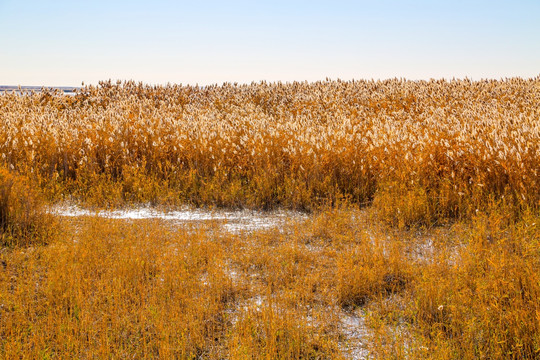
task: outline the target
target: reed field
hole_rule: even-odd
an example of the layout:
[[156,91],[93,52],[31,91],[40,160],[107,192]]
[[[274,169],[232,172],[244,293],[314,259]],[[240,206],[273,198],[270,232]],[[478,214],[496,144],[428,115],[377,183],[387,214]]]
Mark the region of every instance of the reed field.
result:
[[[500,80],[360,81],[230,84],[207,86],[150,86],[134,82],[102,82],[97,86],[86,86],[67,96],[57,90],[0,94],[0,358],[57,359],[85,358],[277,359],[540,359],[540,78]],[[221,221],[211,220],[181,224],[161,219],[114,219],[95,216],[58,216],[53,209],[66,204],[97,211],[151,206],[166,211],[185,206],[212,211],[249,209],[262,211],[291,210],[305,214],[273,227],[228,232]]]

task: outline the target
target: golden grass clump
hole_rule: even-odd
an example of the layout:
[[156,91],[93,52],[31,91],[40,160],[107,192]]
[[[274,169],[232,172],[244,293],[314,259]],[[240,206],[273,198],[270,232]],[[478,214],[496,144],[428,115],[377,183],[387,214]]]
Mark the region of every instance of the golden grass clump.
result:
[[44,244],[48,242],[52,235],[52,216],[46,213],[43,201],[38,193],[30,183],[24,176],[16,175],[4,168],[0,167],[0,246],[22,246]]
[[467,246],[458,251],[459,266],[442,262],[427,269],[417,286],[411,313],[418,328],[425,331],[421,335],[426,341],[426,346],[444,354],[449,349],[460,354],[462,358],[492,358],[523,359],[540,357],[540,305],[538,301],[540,294],[540,280],[538,269],[540,269],[540,234],[535,223],[540,219],[511,226],[496,223],[506,215],[499,214],[488,217],[484,216],[477,218],[469,236]]
[[[398,244],[382,244],[364,243],[354,247],[348,252],[344,254],[337,264],[338,278],[337,296],[340,305],[346,307],[353,307],[365,305],[369,300],[401,291],[409,282],[411,278],[410,271],[411,267],[404,255],[399,252]],[[389,249],[383,249],[384,245],[394,247]]]
[[392,301],[381,301],[371,307],[371,325],[374,329],[373,351],[380,357],[448,359],[478,358],[501,359],[538,359],[540,355],[540,307],[538,301],[540,294],[540,232],[538,215],[524,214],[522,219],[516,222],[505,208],[492,209],[488,212],[476,214],[471,224],[456,224],[441,237],[431,233],[437,243],[430,258],[417,264],[407,290],[400,293],[400,299]]
[[[336,319],[327,319],[323,308],[310,308],[309,301],[297,298],[296,288],[303,287],[293,276],[294,272],[309,276],[304,260],[300,263],[289,262],[287,271],[281,267],[300,254],[277,233],[262,234],[280,249],[273,251],[273,246],[260,248],[246,236],[216,233],[216,225],[208,224],[176,228],[166,223],[144,220],[131,223],[87,217],[70,221],[62,221],[62,232],[55,242],[46,247],[20,248],[0,252],[0,353],[7,358],[23,355],[30,358],[58,357],[63,358],[102,357],[173,358],[188,359],[209,358],[255,359],[342,358],[337,347]],[[261,260],[253,256],[253,250],[260,251]],[[279,260],[272,260],[273,253]],[[305,321],[312,316],[312,322]]]
[[[384,217],[391,223],[409,225],[470,216],[490,200],[502,198],[516,209],[538,208],[540,201],[540,134],[537,105],[540,101],[539,79],[510,78],[505,80],[355,81],[231,84],[207,86],[148,86],[131,82],[105,82],[80,89],[75,96],[66,96],[50,91],[23,95],[5,94],[0,97],[0,160],[22,173],[36,177],[50,196],[56,199],[70,197],[94,205],[116,205],[144,202],[233,207],[267,208],[282,207],[311,210],[322,204],[332,204],[345,200],[356,204],[379,203]],[[402,193],[406,200],[386,201]],[[409,204],[415,208],[407,214]]]
[[374,196],[373,206],[377,211],[380,218],[391,224],[400,228],[409,227],[416,227],[432,223],[435,217],[435,211],[426,191],[418,186],[412,187],[402,183],[395,182],[381,187]]

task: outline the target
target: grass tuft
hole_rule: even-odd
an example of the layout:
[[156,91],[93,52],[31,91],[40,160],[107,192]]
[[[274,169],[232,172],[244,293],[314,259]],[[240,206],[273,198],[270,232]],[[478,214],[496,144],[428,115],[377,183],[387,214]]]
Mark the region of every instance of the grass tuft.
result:
[[0,246],[25,246],[46,244],[50,240],[53,233],[53,221],[52,216],[46,213],[43,201],[38,192],[24,176],[16,175],[4,168],[0,168]]

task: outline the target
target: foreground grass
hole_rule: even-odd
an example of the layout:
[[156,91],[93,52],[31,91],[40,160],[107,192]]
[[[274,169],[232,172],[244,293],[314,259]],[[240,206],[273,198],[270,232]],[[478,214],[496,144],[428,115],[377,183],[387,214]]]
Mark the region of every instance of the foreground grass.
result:
[[[526,215],[517,223],[502,211],[479,214],[470,222],[426,230],[398,230],[389,228],[368,210],[326,210],[302,223],[292,224],[282,229],[237,234],[225,233],[217,222],[179,227],[167,222],[110,220],[87,217],[61,221],[62,232],[53,243],[31,247],[3,248],[0,254],[0,352],[4,358],[203,358],[258,359],[285,358],[340,359],[368,353],[374,358],[426,358],[441,359],[476,358],[504,359],[538,358],[540,354],[540,278],[540,230],[538,217]],[[363,319],[357,325],[366,327],[353,332],[343,324],[354,317]]]
[[[219,233],[211,227],[176,230],[157,222],[142,221],[133,223],[88,218],[72,223],[63,223],[66,232],[62,238],[46,247],[5,250],[2,254],[3,269],[0,283],[1,325],[0,348],[4,356],[79,358],[107,358],[111,357],[162,358],[308,358],[329,356],[337,351],[336,338],[326,327],[325,321],[317,325],[307,322],[308,309],[296,306],[296,293],[284,291],[292,280],[282,282],[275,288],[276,269],[269,274],[260,274],[248,267],[262,265],[253,260],[234,275],[235,263],[253,255],[252,251],[262,245],[269,256],[271,249],[256,241],[246,249],[247,239]],[[324,319],[315,308],[310,316]],[[278,267],[277,263],[263,261],[264,266]],[[251,301],[257,297],[265,298],[261,303]],[[284,254],[292,260],[294,256],[287,250]]]

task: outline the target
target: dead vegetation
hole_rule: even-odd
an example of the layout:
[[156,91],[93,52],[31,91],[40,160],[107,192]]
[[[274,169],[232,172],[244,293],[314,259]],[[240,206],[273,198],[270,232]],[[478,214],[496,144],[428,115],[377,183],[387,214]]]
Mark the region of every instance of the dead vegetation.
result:
[[[5,358],[329,359],[364,357],[387,359],[540,359],[540,212],[539,79],[514,79],[495,81],[332,81],[313,83],[151,87],[131,82],[87,87],[72,97],[50,92],[0,96],[0,152],[5,169],[0,171],[0,212],[2,243],[0,254],[0,354]],[[282,207],[312,211],[310,218],[271,229],[229,232],[210,220],[193,226],[158,220],[105,219],[96,217],[58,218],[56,226],[41,215],[40,191],[51,201],[73,200],[89,207],[146,203],[269,209]]]

